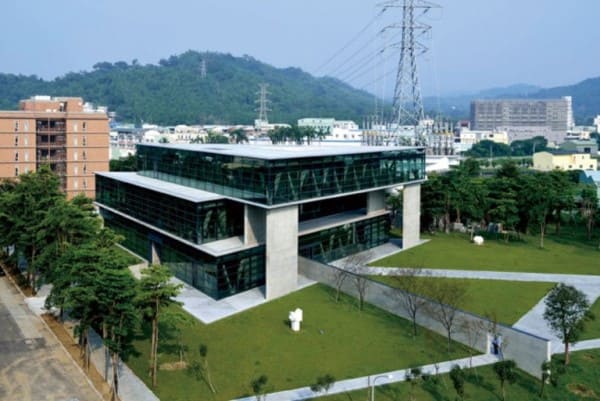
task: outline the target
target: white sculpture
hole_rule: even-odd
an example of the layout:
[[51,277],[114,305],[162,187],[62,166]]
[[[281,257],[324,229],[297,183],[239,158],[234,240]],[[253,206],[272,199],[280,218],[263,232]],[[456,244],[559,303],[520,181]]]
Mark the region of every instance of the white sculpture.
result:
[[303,318],[303,313],[302,309],[298,308],[296,310],[292,311],[289,312],[289,318],[291,326],[291,329],[296,332],[300,330],[300,323],[302,322]]
[[482,245],[484,242],[484,238],[481,236],[474,236],[473,238],[473,242],[477,245]]

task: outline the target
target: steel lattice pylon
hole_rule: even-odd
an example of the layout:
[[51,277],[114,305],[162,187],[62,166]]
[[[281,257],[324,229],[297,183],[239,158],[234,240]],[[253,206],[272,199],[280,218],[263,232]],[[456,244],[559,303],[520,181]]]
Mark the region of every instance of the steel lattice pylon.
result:
[[[424,111],[419,82],[416,56],[426,53],[427,48],[417,40],[430,30],[431,26],[420,22],[418,17],[423,15],[432,8],[440,6],[424,0],[393,0],[383,4],[383,7],[395,7],[402,8],[403,14],[401,25],[393,25],[388,28],[401,28],[400,54],[396,78],[393,101],[393,111],[392,122],[397,129],[401,126],[413,126],[415,130],[414,144],[425,145],[425,134],[420,124],[424,117]],[[419,16],[415,15],[415,10],[420,10]]]

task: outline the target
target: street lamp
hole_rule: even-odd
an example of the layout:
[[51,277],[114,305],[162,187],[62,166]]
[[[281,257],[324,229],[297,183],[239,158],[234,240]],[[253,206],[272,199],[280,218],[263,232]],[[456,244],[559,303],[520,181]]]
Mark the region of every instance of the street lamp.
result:
[[374,401],[375,399],[375,384],[378,379],[383,378],[391,379],[393,376],[390,374],[386,374],[388,375],[382,375],[376,376],[373,380],[371,384],[371,401]]

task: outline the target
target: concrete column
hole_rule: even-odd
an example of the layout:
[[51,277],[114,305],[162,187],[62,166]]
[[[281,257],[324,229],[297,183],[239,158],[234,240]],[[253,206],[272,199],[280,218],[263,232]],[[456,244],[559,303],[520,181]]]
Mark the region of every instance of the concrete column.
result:
[[367,214],[378,211],[385,210],[386,204],[385,205],[386,195],[384,190],[378,190],[376,191],[372,191],[367,194]]
[[244,205],[244,245],[254,245],[265,242],[266,209],[261,208],[250,205]]
[[298,205],[266,210],[266,299],[270,300],[291,293],[297,289],[298,273]]
[[420,241],[420,224],[421,188],[421,184],[413,184],[409,185],[405,185],[403,191],[403,211],[402,244],[403,250],[417,245]]
[[159,246],[160,248],[160,245],[153,241],[151,241],[151,261],[150,259],[151,264],[161,264]]

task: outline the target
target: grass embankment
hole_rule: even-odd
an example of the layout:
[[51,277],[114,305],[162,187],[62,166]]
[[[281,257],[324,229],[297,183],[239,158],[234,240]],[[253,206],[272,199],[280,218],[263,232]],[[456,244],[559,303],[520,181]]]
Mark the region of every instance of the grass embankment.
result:
[[449,234],[439,233],[433,236],[423,236],[431,240],[425,244],[370,263],[374,266],[391,267],[414,267],[448,269],[483,270],[515,272],[582,274],[600,274],[600,269],[598,244],[578,239],[577,231],[572,233],[564,228],[562,236],[548,235],[545,240],[545,245],[543,249],[539,248],[539,237],[533,236],[522,236],[520,240],[512,240],[507,243],[501,237],[497,239],[487,239],[483,245],[477,246],[470,242],[470,236],[466,234],[453,233]]
[[582,332],[580,340],[584,340],[595,339],[600,338],[600,298],[598,298],[592,305],[590,309],[593,314],[594,314],[595,318],[594,320],[586,322],[585,325],[585,330]]
[[[521,282],[492,280],[438,278],[426,277],[421,280],[458,280],[464,283],[466,291],[465,302],[459,308],[483,316],[504,324],[511,325],[515,323],[527,312],[540,301],[554,285],[554,283],[542,282]],[[401,279],[387,276],[372,276],[371,278],[397,288],[403,288]]]
[[[344,296],[338,304],[333,298],[333,290],[323,285],[315,285],[305,289],[210,325],[204,325],[196,321],[182,328],[181,338],[186,350],[185,361],[200,360],[198,346],[206,343],[211,376],[218,393],[213,398],[206,383],[187,374],[185,370],[173,371],[159,371],[156,393],[161,399],[172,401],[183,400],[225,400],[252,394],[250,382],[263,374],[268,377],[268,392],[307,386],[315,382],[318,375],[331,374],[338,380],[467,356],[469,351],[455,343],[449,356],[445,348],[445,338],[424,330],[416,339],[411,337],[411,327],[409,322],[368,304],[363,311],[358,311],[355,299]],[[148,384],[148,352],[150,347],[147,330],[142,338],[134,344],[140,354],[129,359],[128,365]],[[164,330],[159,348],[161,363],[178,361],[177,337],[171,332],[171,339]],[[299,307],[304,310],[304,319],[300,333],[292,333],[287,322],[288,312]]]
[[[540,385],[540,380],[520,371],[516,382],[512,385],[506,384],[506,399],[511,401],[538,400],[561,401],[595,400],[600,399],[600,377],[598,373],[600,369],[600,350],[573,352],[571,363],[567,368],[566,374],[559,379],[559,383],[556,388],[547,383],[544,397],[539,397]],[[465,400],[498,401],[502,398],[498,379],[491,366],[468,370],[467,379],[465,383]],[[456,399],[456,394],[448,375],[442,375],[435,381],[430,380],[426,383],[420,381],[414,387],[414,399],[421,401],[452,401]],[[402,401],[410,399],[411,386],[407,383],[376,387],[376,400],[381,401]],[[368,398],[368,389],[341,394],[317,398],[321,401],[362,401]]]

